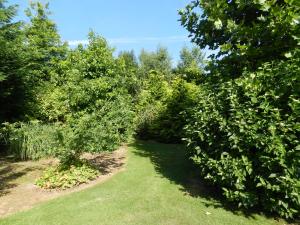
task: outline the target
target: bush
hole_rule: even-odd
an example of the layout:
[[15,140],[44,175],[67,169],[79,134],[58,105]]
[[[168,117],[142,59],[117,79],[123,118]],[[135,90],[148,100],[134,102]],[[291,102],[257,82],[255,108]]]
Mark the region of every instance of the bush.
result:
[[93,168],[86,163],[78,162],[77,164],[73,165],[69,168],[67,169],[63,169],[59,167],[53,167],[46,170],[40,178],[36,181],[36,185],[42,188],[47,189],[67,189],[84,183],[88,183],[90,180],[94,180],[95,179],[100,175],[99,171]]
[[183,135],[183,129],[186,124],[186,118],[190,117],[189,116],[191,106],[192,108],[197,102],[197,93],[199,90],[198,86],[192,83],[189,83],[182,79],[178,78],[173,81],[171,87],[171,93],[168,97],[165,102],[165,107],[160,113],[153,123],[151,127],[151,132],[153,137],[158,140],[163,142],[170,143],[180,143]]
[[198,98],[198,103],[193,112],[185,129],[185,140],[190,154],[195,163],[201,168],[202,174],[206,179],[222,188],[224,195],[228,200],[236,203],[241,207],[249,208],[260,206],[266,211],[277,213],[281,216],[288,218],[299,215],[300,207],[300,120],[300,92],[300,67],[299,51],[290,60],[270,63],[266,63],[255,73],[245,72],[242,77],[228,82],[202,85]]
[[146,80],[144,81],[143,88],[139,96],[137,108],[137,114],[136,119],[137,127],[136,132],[138,137],[142,139],[153,139],[167,143],[176,143],[181,142],[183,128],[186,123],[186,116],[189,107],[194,105],[197,102],[196,95],[198,88],[195,84],[188,82],[181,78],[175,78],[170,84],[166,81],[163,75],[155,71],[151,71]]
[[103,151],[114,151],[122,142],[126,142],[133,132],[134,127],[133,122],[134,114],[131,105],[130,99],[126,99],[120,96],[113,101],[103,101],[100,108],[95,107],[95,111],[91,113],[81,115],[77,115],[68,120],[71,131],[67,134],[62,131],[62,135],[66,135],[65,142],[66,149],[73,150],[80,152],[90,152],[95,153]]
[[156,71],[152,70],[147,76],[147,79],[143,80],[142,89],[138,97],[136,108],[136,116],[135,120],[137,136],[142,139],[149,139],[157,137],[157,136],[154,130],[156,130],[156,126],[160,126],[156,121],[161,114],[163,113],[166,108],[166,103],[172,92],[172,90],[164,75]]

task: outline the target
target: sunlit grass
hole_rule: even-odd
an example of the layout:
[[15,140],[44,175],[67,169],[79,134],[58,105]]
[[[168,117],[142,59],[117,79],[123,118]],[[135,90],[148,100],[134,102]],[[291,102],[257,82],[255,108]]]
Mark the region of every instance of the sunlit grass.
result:
[[238,224],[245,225],[260,225],[283,224],[271,218],[269,219],[259,215],[250,215],[246,216],[240,213],[234,213],[224,208],[217,200],[213,200],[206,195],[206,191],[199,189],[199,192],[194,193],[190,192],[187,184],[190,170],[190,164],[184,158],[184,152],[181,146],[177,145],[167,145],[155,143],[138,143],[129,147],[128,158],[126,169],[118,174],[108,181],[86,190],[68,195],[42,204],[26,212],[19,213],[4,219],[0,220],[0,224],[28,225],[31,224],[51,224],[55,225],[64,224],[92,225],[101,224],[121,225],[128,224],[132,225],[136,224],[171,225],[193,225],[197,224],[210,225],[218,224],[223,225],[234,225]]

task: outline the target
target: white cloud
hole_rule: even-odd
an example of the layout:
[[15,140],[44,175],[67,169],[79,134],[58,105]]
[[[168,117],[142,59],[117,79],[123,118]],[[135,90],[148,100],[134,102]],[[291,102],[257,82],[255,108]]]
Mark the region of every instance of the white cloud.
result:
[[[107,41],[111,44],[131,44],[155,42],[161,43],[172,42],[172,43],[176,42],[180,42],[189,41],[189,39],[185,36],[170,36],[166,37],[145,37],[125,38],[108,38]],[[68,42],[70,46],[77,46],[78,44],[82,44],[84,45],[88,44],[88,40],[70,40],[66,42]]]
[[70,40],[68,41],[67,41],[70,46],[76,46],[80,44],[86,45],[87,43],[88,45],[88,40]]

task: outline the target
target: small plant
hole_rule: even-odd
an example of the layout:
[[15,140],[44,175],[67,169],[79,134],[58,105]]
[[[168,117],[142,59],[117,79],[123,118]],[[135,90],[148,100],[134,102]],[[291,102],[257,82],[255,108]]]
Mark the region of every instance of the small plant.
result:
[[47,189],[60,189],[64,190],[84,183],[88,183],[88,182],[97,178],[100,174],[100,172],[85,162],[78,162],[78,163],[67,168],[59,166],[57,167],[52,167],[44,171],[43,175],[36,181],[36,185],[42,188]]

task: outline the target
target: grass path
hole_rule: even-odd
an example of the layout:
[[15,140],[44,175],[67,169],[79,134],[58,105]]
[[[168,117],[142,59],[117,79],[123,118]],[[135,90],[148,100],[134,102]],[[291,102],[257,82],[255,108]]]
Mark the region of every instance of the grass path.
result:
[[28,211],[19,213],[4,219],[0,220],[0,224],[27,225],[41,225],[45,224],[62,225],[127,225],[133,225],[137,224],[142,225],[195,225],[199,224],[208,225],[260,225],[283,224],[271,219],[256,215],[248,216],[239,215],[225,209],[218,202],[208,199],[204,190],[199,192],[193,192],[193,181],[186,180],[189,174],[189,163],[183,159],[184,152],[179,145],[167,145],[152,143],[140,143],[129,146],[128,156],[128,160],[125,171],[119,173],[106,182],[80,192],[70,194],[42,204]]

